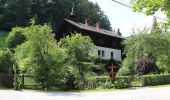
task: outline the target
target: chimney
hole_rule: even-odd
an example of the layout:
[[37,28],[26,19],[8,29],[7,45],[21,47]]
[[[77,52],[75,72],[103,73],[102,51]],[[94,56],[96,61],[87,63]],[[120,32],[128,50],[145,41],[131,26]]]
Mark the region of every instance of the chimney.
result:
[[86,26],[90,26],[90,20],[89,19],[85,19],[85,24]]
[[96,22],[96,29],[100,29],[100,22]]

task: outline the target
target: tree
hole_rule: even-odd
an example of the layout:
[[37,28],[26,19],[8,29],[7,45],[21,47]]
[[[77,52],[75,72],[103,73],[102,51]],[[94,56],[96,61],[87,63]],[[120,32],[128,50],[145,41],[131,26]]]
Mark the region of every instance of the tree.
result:
[[27,72],[27,74],[29,74],[33,75],[35,80],[38,82],[42,83],[43,87],[43,88],[47,88],[50,83],[59,83],[63,81],[64,80],[65,70],[65,64],[64,64],[66,56],[65,51],[57,46],[56,42],[54,39],[51,28],[47,25],[42,25],[44,26],[38,25],[34,25],[34,23],[29,27],[23,28],[25,29],[25,33],[23,33],[28,35],[28,40],[20,45],[15,49],[15,57],[17,64],[19,68],[22,72]]
[[11,50],[5,49],[0,49],[0,73],[9,73],[7,72],[12,71],[12,66],[14,62],[13,58],[13,54],[9,51]]
[[158,23],[156,18],[154,16],[153,21],[153,23],[151,29],[151,33],[158,34],[162,33],[161,32],[161,30],[159,26],[159,23]]
[[88,18],[92,20],[92,25],[95,25],[97,21],[100,21],[101,23],[101,27],[105,29],[111,30],[109,19],[107,17],[97,4],[92,3],[87,0],[0,0],[0,30],[11,30],[13,27],[18,26],[28,26],[30,25],[29,22],[31,18],[36,17],[37,21],[37,24],[44,25],[42,24],[47,23],[51,25],[54,31],[55,32],[56,32],[62,23],[64,19],[69,17],[71,11],[72,3],[76,4],[75,5],[75,13],[77,17],[78,18],[76,18],[78,22],[84,23],[84,20]]
[[170,4],[169,6],[170,2],[169,0],[131,0],[130,2],[132,6],[132,8],[134,11],[141,12],[145,12],[146,15],[151,15],[158,11],[159,10],[163,11],[167,16],[167,17],[169,20],[170,22]]
[[22,33],[24,33],[24,29],[20,27],[16,27],[18,28],[13,28],[11,32],[10,31],[9,35],[7,39],[7,43],[9,48],[16,48],[17,46],[18,45],[19,45],[25,42],[26,40],[26,36]]
[[[92,50],[94,46],[91,39],[87,36],[83,36],[79,33],[75,33],[70,36],[68,36],[65,38],[61,39],[61,42],[60,40],[59,45],[63,48],[65,48],[68,54],[68,60],[70,64],[68,67],[68,82],[72,81],[72,83],[77,83],[73,85],[72,86],[74,87],[69,87],[70,89],[75,88],[77,84],[84,86],[84,80],[88,78],[86,77],[90,74],[88,73],[92,73],[92,69],[91,68],[93,65],[93,63],[89,61],[91,61],[91,57],[90,53]],[[69,84],[71,84],[70,82]],[[81,83],[83,84],[80,84]]]
[[[166,34],[155,34],[149,33],[151,34],[145,33],[141,33],[139,34],[133,35],[126,40],[124,42],[125,48],[125,52],[127,57],[126,58],[123,62],[123,68],[129,68],[129,66],[133,67],[129,69],[133,69],[134,69],[134,65],[139,59],[144,58],[149,59],[150,57],[157,66],[158,66],[162,73],[165,73],[170,71],[168,66],[170,62],[169,61],[170,56],[169,53],[170,47],[170,43],[168,39],[166,39]],[[126,62],[127,60],[128,62],[128,63]],[[130,71],[132,70],[128,70]]]

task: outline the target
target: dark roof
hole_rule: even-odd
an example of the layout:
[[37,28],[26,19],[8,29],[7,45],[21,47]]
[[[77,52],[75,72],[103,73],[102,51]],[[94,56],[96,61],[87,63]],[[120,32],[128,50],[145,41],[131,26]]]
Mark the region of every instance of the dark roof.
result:
[[103,29],[98,29],[92,26],[87,26],[84,24],[72,21],[68,19],[65,19],[65,21],[81,29],[94,32],[106,35],[119,38],[124,39],[125,39],[125,38],[119,35],[114,33],[114,32]]

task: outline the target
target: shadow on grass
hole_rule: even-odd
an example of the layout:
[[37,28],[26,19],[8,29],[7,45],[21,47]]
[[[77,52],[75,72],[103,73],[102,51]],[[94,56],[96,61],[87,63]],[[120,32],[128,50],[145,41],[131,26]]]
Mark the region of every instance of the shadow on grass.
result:
[[8,88],[0,86],[0,90],[12,90],[14,88]]

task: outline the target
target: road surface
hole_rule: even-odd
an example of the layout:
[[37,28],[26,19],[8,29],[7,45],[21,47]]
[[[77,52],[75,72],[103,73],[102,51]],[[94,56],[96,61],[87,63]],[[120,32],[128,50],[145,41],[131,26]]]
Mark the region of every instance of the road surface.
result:
[[0,100],[170,100],[170,87],[163,87],[161,88],[146,88],[131,90],[122,90],[118,91],[104,92],[86,92],[82,93],[76,92],[43,92],[27,91],[23,91],[5,90],[0,90]]

